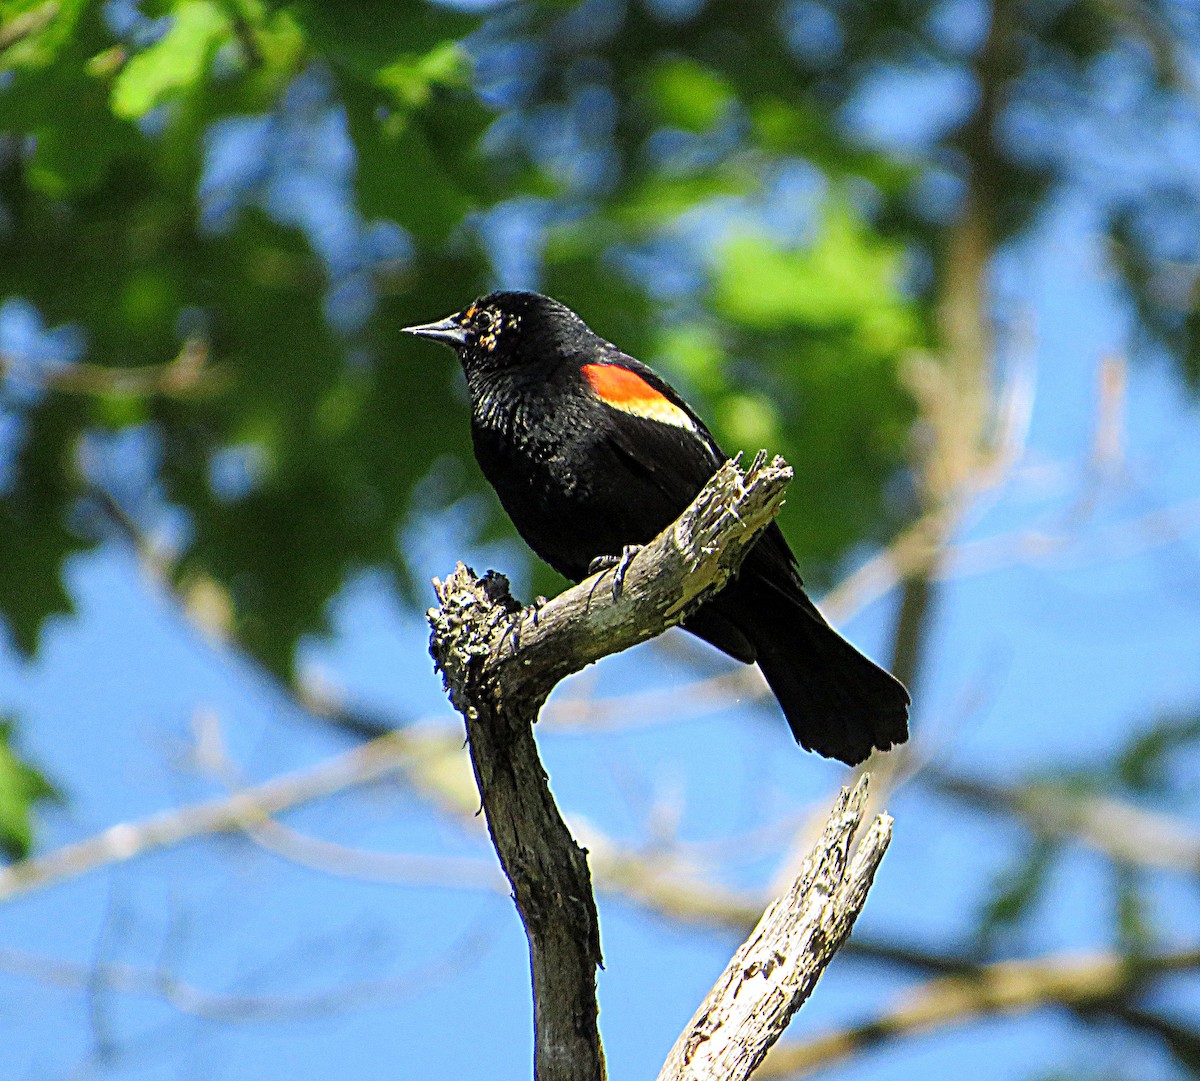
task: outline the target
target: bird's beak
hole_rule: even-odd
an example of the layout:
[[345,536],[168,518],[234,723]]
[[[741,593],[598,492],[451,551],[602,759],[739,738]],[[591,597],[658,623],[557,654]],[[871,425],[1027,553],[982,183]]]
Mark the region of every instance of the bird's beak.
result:
[[468,330],[458,322],[457,313],[440,321],[421,325],[416,325],[403,328],[403,332],[441,342],[456,348],[467,344],[468,338]]

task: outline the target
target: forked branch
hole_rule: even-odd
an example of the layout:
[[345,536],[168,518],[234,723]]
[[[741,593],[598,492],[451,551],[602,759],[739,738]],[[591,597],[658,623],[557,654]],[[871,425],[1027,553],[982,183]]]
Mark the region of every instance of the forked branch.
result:
[[[685,618],[732,578],[757,535],[777,513],[792,470],[779,458],[768,464],[761,453],[744,473],[734,461],[721,468],[684,514],[623,567],[623,588],[613,590],[614,570],[607,570],[535,609],[524,609],[511,597],[506,579],[490,573],[480,578],[461,563],[445,582],[434,580],[440,606],[430,610],[431,651],[454,705],[464,715],[472,763],[491,837],[511,886],[529,940],[535,1012],[535,1077],[542,1081],[602,1081],[605,1069],[597,1021],[595,974],[601,959],[599,924],[585,851],[573,839],[552,797],[531,731],[539,709],[556,682],[605,656],[655,636]],[[774,906],[735,962],[744,983],[751,966],[771,1004],[761,1016],[725,1022],[699,1036],[694,1024],[684,1036],[676,1071],[663,1077],[745,1077],[772,1044],[850,929],[887,841],[888,821],[878,820],[860,854],[847,866],[848,845],[862,812],[865,782],[840,801],[829,829],[792,892]],[[727,1074],[696,1073],[702,1054],[721,1047],[728,1036],[742,1042],[744,1070]],[[699,1024],[716,1016],[716,1000]],[[766,1031],[753,1032],[768,1017]]]

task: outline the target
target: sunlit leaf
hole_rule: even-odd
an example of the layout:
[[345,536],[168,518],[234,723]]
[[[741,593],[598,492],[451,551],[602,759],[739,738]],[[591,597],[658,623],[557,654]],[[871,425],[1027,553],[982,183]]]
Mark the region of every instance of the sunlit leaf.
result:
[[723,117],[736,99],[730,87],[718,74],[691,60],[683,58],[675,58],[659,65],[651,75],[650,84],[655,103],[665,123],[688,131],[703,131],[709,129]]
[[61,798],[57,790],[41,771],[20,756],[12,744],[12,720],[0,720],[0,852],[11,860],[22,859],[29,855],[33,845],[34,833],[33,811],[39,803]]
[[205,73],[215,51],[231,32],[231,23],[219,4],[205,0],[183,0],[172,8],[172,25],[161,40],[134,55],[124,66],[114,83],[112,100],[114,112],[119,116],[130,119],[141,117],[168,99],[173,93],[190,90]]

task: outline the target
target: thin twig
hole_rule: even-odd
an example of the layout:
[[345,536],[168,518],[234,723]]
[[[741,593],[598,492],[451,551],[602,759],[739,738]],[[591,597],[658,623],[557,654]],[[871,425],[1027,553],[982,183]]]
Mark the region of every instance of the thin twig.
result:
[[166,811],[133,823],[120,823],[82,841],[0,869],[0,902],[105,867],[129,861],[150,852],[210,834],[246,831],[282,812],[349,788],[372,783],[405,770],[410,765],[413,744],[404,733],[394,733],[304,769],[268,781],[228,796]]
[[237,994],[206,991],[162,968],[149,969],[122,962],[81,963],[11,948],[0,948],[0,971],[55,987],[150,997],[164,1001],[179,1012],[211,1021],[234,1024],[293,1021],[335,1015],[423,993],[452,967],[466,964],[478,957],[480,942],[477,934],[462,943],[457,959],[444,956],[420,971],[396,978],[364,981],[303,995]]
[[[321,839],[291,828],[273,818],[265,817],[244,827],[246,836],[265,850],[306,868],[345,878],[410,885],[422,884],[499,891],[504,887],[501,878],[492,866],[478,859],[436,855],[420,855],[363,850]],[[227,789],[231,797],[244,793],[249,786],[229,752],[217,716],[207,711],[197,714],[193,727],[197,734],[196,757]]]
[[1046,783],[1005,786],[977,778],[934,772],[928,776],[935,789],[988,811],[1001,811],[1023,818],[1038,835],[1076,839],[1120,863],[1155,868],[1190,875],[1200,874],[1200,830],[1186,820],[1142,808],[1116,798],[1073,791],[1068,786]]
[[61,7],[59,0],[48,0],[41,5],[18,14],[0,26],[0,53],[4,52],[49,26],[59,14]]
[[1200,947],[1133,960],[1117,954],[1061,955],[1030,961],[1010,961],[980,967],[973,972],[934,979],[905,994],[899,1005],[867,1022],[838,1030],[797,1045],[779,1045],[769,1055],[756,1077],[762,1079],[803,1077],[829,1067],[862,1050],[896,1038],[962,1023],[993,1014],[1055,1005],[1079,1007],[1101,1006],[1137,992],[1151,977],[1200,968]]
[[[134,367],[118,367],[78,362],[47,368],[40,367],[27,378],[58,392],[105,397],[120,396],[185,398],[217,391],[227,378],[224,370],[208,366],[208,344],[201,339],[192,338],[185,341],[176,357],[166,363]],[[20,360],[0,353],[0,375],[23,377],[27,366]]]

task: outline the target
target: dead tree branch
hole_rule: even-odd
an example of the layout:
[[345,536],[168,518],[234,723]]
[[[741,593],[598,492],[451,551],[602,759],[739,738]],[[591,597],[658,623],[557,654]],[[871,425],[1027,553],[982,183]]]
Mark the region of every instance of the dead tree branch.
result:
[[733,461],[722,467],[683,515],[628,563],[621,591],[613,590],[613,569],[587,580],[539,608],[525,611],[509,594],[506,580],[492,573],[480,578],[461,564],[446,582],[434,581],[440,605],[429,613],[432,629],[431,650],[455,707],[464,715],[472,761],[492,840],[509,881],[529,940],[535,1013],[535,1076],[542,1081],[599,1081],[606,1075],[597,1021],[595,973],[601,962],[599,924],[585,851],[577,845],[553,800],[531,731],[543,701],[558,681],[603,657],[655,636],[680,621],[732,577],[756,535],[776,514],[792,472],[780,458],[768,464],[761,453],[744,473]]
[[679,519],[636,555],[627,566],[620,595],[612,600],[613,568],[578,585],[537,609],[522,609],[509,594],[504,576],[486,575],[480,580],[462,564],[445,583],[434,581],[441,606],[430,611],[433,634],[432,650],[456,707],[462,712],[481,691],[501,692],[507,709],[536,710],[557,682],[601,658],[652,638],[678,623],[733,577],[755,536],[777,513],[793,471],[778,457],[769,465],[761,453],[744,473],[733,461],[722,467]]
[[855,923],[891,836],[892,819],[884,814],[876,818],[851,859],[849,848],[866,809],[868,780],[864,774],[853,789],[843,789],[820,838],[790,890],[770,906],[674,1045],[658,1081],[744,1081],[760,1064],[812,990]]

